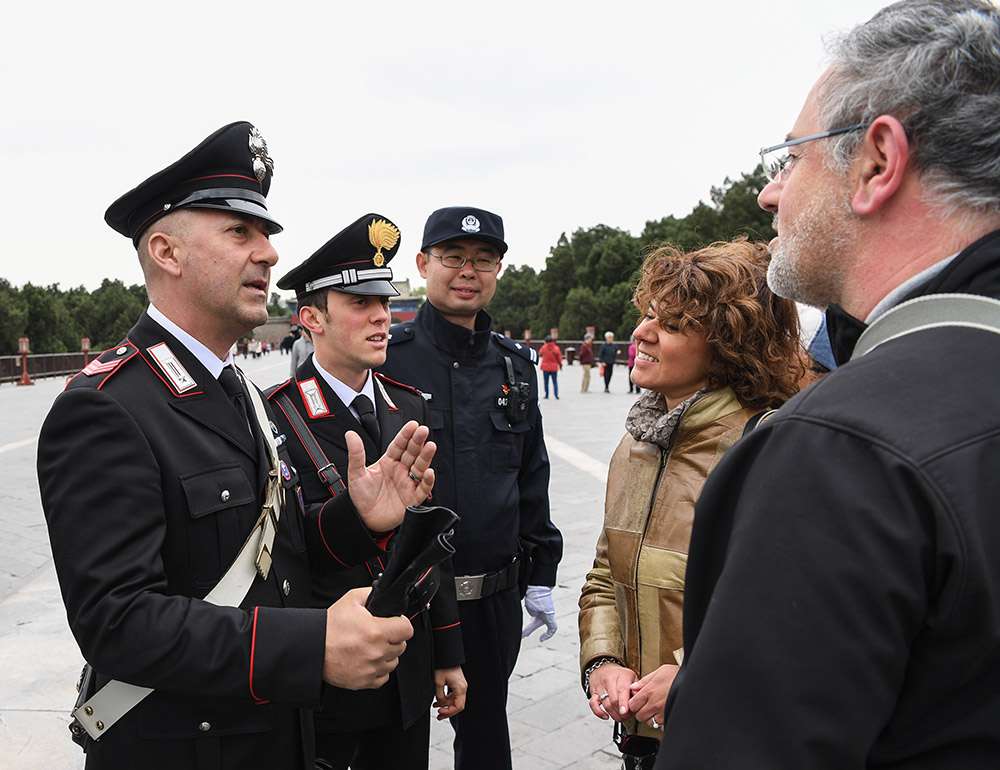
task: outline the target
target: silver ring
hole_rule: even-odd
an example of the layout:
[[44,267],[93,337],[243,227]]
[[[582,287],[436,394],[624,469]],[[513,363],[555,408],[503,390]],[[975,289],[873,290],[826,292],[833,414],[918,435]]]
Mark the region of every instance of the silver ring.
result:
[[601,692],[603,693],[599,693],[599,700],[602,700],[610,696],[607,692]]
[[652,718],[651,721],[652,727],[655,729],[660,729],[662,726],[654,719],[656,718]]
[[416,476],[412,473],[412,469],[408,471],[408,475],[411,480],[417,484],[419,484],[422,482],[422,478]]

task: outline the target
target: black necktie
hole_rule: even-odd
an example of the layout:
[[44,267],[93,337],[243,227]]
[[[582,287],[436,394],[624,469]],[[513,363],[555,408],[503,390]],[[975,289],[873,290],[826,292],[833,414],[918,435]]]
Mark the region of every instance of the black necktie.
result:
[[247,425],[248,431],[253,434],[251,417],[247,405],[247,397],[239,377],[233,367],[227,365],[223,369],[218,379],[219,383],[222,387]]
[[370,399],[364,395],[359,395],[353,401],[351,405],[358,414],[360,423],[369,436],[377,447],[380,445],[380,435],[378,423],[375,414],[374,407]]

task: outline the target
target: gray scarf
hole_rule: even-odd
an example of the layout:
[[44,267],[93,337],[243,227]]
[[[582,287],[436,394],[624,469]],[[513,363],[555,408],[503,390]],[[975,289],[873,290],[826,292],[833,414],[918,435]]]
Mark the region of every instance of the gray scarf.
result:
[[665,449],[669,447],[672,436],[682,416],[689,407],[710,392],[708,389],[702,389],[673,409],[668,411],[665,396],[650,390],[644,390],[639,398],[632,406],[626,420],[625,427],[629,434],[637,441],[655,444]]

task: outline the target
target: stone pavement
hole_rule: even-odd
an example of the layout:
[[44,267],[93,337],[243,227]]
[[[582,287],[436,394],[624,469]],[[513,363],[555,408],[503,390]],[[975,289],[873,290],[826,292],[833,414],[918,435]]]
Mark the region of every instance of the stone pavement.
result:
[[[565,549],[554,594],[559,626],[558,634],[543,644],[538,641],[539,631],[524,642],[511,683],[508,706],[514,770],[551,770],[571,767],[580,770],[611,770],[621,765],[611,740],[611,722],[600,722],[590,712],[579,684],[576,616],[578,592],[590,565],[601,523],[607,463],[623,431],[625,417],[632,402],[625,367],[616,367],[609,394],[603,394],[603,382],[594,370],[589,394],[580,394],[581,368],[575,364],[559,372],[560,397],[541,401],[552,470],[550,492],[553,519],[564,533]],[[0,385],[0,475],[0,681],[0,770],[69,770],[83,767],[83,754],[70,740],[67,727],[82,657],[69,631],[56,582],[36,483],[35,462],[38,432],[49,406],[65,383],[59,378],[39,380],[31,387]],[[239,360],[240,364],[262,388],[287,376],[289,358],[274,353],[256,360]],[[450,725],[433,723],[430,770],[446,770],[452,766]]]

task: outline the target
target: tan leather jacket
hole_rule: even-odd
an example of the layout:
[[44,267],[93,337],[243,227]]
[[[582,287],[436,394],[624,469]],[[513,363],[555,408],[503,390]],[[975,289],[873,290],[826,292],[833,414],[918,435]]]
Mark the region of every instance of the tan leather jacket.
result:
[[757,410],[742,407],[730,387],[710,393],[693,404],[682,416],[668,453],[655,444],[639,442],[626,433],[612,457],[607,484],[604,528],[598,541],[595,561],[581,592],[579,622],[582,672],[596,658],[609,656],[620,660],[642,677],[665,663],[678,663],[682,644],[682,608],[685,570],[695,502],[710,471],[742,434],[745,424]]

